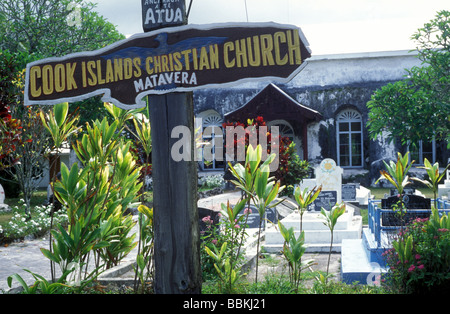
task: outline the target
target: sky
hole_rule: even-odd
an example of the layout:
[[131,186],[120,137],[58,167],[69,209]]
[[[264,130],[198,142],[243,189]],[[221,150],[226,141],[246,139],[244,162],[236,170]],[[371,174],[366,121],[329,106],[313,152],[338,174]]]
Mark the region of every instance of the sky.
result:
[[[444,10],[450,10],[450,2],[446,0],[193,0],[188,22],[190,24],[205,24],[235,22],[275,22],[283,24],[291,24],[300,27],[309,43],[313,55],[404,50],[415,49],[415,44],[410,38],[417,30],[436,16],[437,11]],[[111,23],[117,26],[118,30],[125,35],[132,35],[138,33],[142,33],[141,0],[89,0],[97,4],[96,10]],[[186,0],[187,7],[191,0]]]

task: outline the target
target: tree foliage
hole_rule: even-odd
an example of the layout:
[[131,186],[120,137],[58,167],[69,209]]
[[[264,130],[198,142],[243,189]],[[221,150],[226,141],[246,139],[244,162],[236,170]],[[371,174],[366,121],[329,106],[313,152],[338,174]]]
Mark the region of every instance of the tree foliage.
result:
[[440,140],[450,139],[450,97],[448,91],[450,87],[450,11],[440,11],[433,20],[427,23],[412,36],[417,45],[418,58],[423,62],[421,66],[407,69],[408,75],[405,80],[389,84],[376,91],[367,105],[370,110],[368,126],[371,135],[374,139],[384,131],[389,131],[390,140],[400,139],[403,144],[416,143],[420,140],[429,141],[433,139]]
[[0,48],[12,51],[26,51],[30,54],[38,54],[44,57],[61,56],[71,53],[98,49],[124,38],[111,23],[94,11],[95,4],[81,0],[46,0],[2,0],[0,4]]
[[[109,22],[95,11],[96,4],[82,0],[1,0],[0,5],[0,50],[26,55],[27,59],[19,58],[19,65],[23,70],[28,62],[45,58],[63,56],[72,53],[99,49],[125,38],[116,28],[113,24]],[[95,97],[72,105],[70,111],[73,112],[75,108],[80,108],[80,122],[84,123],[97,118],[101,119],[107,114],[99,97]]]

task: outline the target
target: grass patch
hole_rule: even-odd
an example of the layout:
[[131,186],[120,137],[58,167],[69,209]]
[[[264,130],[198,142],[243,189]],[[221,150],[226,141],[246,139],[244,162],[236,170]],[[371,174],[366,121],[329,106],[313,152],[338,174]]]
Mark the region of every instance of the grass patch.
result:
[[[385,194],[390,195],[390,188],[385,188],[369,187],[369,188],[371,192],[371,196],[372,194],[376,200],[381,200],[383,197],[384,199]],[[434,196],[431,190],[430,189],[425,187],[426,188],[416,188],[416,190],[420,191],[425,197],[430,198],[434,198]]]

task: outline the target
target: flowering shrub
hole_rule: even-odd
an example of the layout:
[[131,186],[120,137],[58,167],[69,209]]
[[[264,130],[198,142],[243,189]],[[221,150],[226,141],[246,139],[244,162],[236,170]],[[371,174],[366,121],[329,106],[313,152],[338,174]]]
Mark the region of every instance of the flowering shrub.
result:
[[[0,243],[4,242],[5,243],[11,242],[15,240],[22,239],[27,236],[42,237],[50,228],[50,214],[53,208],[53,205],[43,206],[37,206],[32,210],[30,219],[26,214],[20,214],[20,212],[25,212],[19,208],[21,207],[25,207],[25,201],[21,199],[18,206],[12,207],[15,213],[6,226],[2,228],[0,225]],[[63,224],[67,223],[67,215],[65,210],[61,210],[53,213],[53,222]]]
[[450,292],[450,236],[448,219],[445,214],[440,218],[436,210],[431,217],[424,219],[418,218],[408,225],[404,231],[394,243],[393,249],[386,251],[385,255],[389,269],[388,273],[385,279],[387,284],[396,292],[421,294],[436,293],[441,294]]
[[[242,245],[242,237],[246,235],[246,219],[251,212],[251,209],[246,208],[244,211],[244,215],[233,221],[223,216],[227,216],[223,210],[223,214],[219,213],[217,217],[220,221],[213,221],[212,216],[207,216],[202,219],[206,226],[205,231],[201,231],[201,238],[203,247],[207,247],[212,251],[219,250],[226,241],[227,244],[225,253],[225,257],[232,257],[233,265],[240,269],[244,260],[243,252],[240,249]],[[215,260],[203,249],[201,252],[201,262],[203,275],[205,279],[216,276],[216,274],[214,267]],[[222,216],[225,219],[221,219]]]
[[[296,151],[295,143],[287,137],[279,136],[278,140],[279,146],[279,164],[277,170],[271,174],[282,185],[287,186],[280,195],[293,195],[293,186],[298,183],[309,175],[310,168],[309,163],[305,160],[300,159]],[[247,126],[253,126],[257,131],[256,133],[259,134],[258,127],[267,126],[263,117],[259,116],[254,119],[249,119],[246,123],[238,122],[228,122],[223,124],[224,129],[228,126],[237,127],[241,126],[248,132]],[[249,135],[247,134],[244,139],[234,139],[234,143],[227,143],[224,145],[234,145],[234,151],[237,151],[238,145],[245,145],[245,151],[247,151],[249,140]],[[272,135],[270,132],[270,128],[268,128],[266,144],[267,142],[267,153],[270,154],[271,147]]]
[[212,189],[210,188],[222,187],[225,182],[223,178],[223,175],[219,174],[217,175],[215,175],[205,176],[199,179],[199,185],[202,187]]
[[18,73],[19,64],[16,59],[17,55],[16,55],[4,50],[0,50],[0,167],[7,167],[13,165],[16,160],[11,160],[10,156],[15,150],[20,141],[20,135],[22,131],[21,121],[13,118],[11,114],[11,106],[17,105],[17,100],[20,93],[17,83],[20,77]]

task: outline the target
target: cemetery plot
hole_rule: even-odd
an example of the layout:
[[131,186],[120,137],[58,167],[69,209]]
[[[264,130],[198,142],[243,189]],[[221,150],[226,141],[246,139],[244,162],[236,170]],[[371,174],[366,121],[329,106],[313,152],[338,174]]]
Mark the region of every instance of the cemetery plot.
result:
[[427,198],[417,195],[409,194],[405,194],[402,198],[404,204],[406,208],[403,219],[401,219],[399,209],[394,212],[394,208],[399,205],[400,199],[398,196],[392,196],[381,200],[381,206],[383,210],[393,210],[392,212],[382,212],[382,226],[399,226],[417,218],[426,218],[430,217],[431,213],[431,199]]

